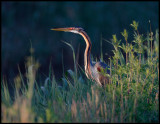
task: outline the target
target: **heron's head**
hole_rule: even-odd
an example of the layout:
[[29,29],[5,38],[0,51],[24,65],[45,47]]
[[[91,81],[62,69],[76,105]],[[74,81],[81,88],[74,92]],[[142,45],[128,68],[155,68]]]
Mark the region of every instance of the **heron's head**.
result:
[[82,30],[83,32],[83,29],[79,27],[78,28],[76,27],[69,27],[65,28],[54,28],[50,30],[61,31],[70,32],[79,34]]

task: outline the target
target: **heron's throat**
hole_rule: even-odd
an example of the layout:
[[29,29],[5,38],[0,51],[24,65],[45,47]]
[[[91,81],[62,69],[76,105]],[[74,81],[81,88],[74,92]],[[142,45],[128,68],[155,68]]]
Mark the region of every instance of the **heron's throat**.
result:
[[89,36],[85,33],[87,32],[82,31],[80,34],[80,36],[81,34],[84,39],[86,43],[86,48],[84,54],[84,60],[85,72],[88,78],[92,77],[91,76],[91,68],[90,67],[92,63],[90,58],[91,50],[91,46],[92,46]]

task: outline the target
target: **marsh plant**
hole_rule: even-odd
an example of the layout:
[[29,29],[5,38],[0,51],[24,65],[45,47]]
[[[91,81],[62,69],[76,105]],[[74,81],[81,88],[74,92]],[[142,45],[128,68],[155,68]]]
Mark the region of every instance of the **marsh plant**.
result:
[[[111,74],[109,75],[110,83],[104,87],[100,87],[93,81],[86,78],[83,67],[77,66],[75,59],[75,53],[73,48],[70,44],[65,42],[73,50],[74,70],[69,70],[64,74],[60,82],[56,81],[51,64],[49,67],[49,73],[44,81],[37,82],[37,77],[40,76],[38,69],[40,65],[34,58],[34,51],[32,47],[30,48],[31,56],[27,57],[25,62],[26,74],[22,75],[20,68],[18,66],[19,74],[14,79],[13,83],[14,91],[14,98],[10,93],[5,78],[1,78],[1,116],[2,122],[151,122],[159,122],[159,33],[157,29],[154,34],[151,29],[146,35],[140,34],[138,30],[138,23],[135,20],[131,25],[133,28],[133,40],[128,42],[128,33],[126,29],[121,33],[124,38],[120,40],[118,40],[115,34],[110,42],[114,47],[114,51],[113,49],[114,56],[110,57],[108,64],[110,67]],[[101,52],[101,59],[103,60],[103,55]]]

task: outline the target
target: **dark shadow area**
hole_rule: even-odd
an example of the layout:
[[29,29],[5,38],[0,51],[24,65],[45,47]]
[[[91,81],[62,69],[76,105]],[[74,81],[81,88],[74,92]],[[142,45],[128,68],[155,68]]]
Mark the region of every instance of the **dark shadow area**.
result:
[[[127,29],[129,33],[129,39],[133,31],[132,27],[130,25],[133,20],[139,22],[139,32],[145,34],[150,28],[149,20],[151,21],[151,25],[153,33],[159,26],[159,9],[158,2],[2,2],[1,7],[1,26],[1,59],[2,63],[1,67],[1,75],[6,77],[9,82],[13,82],[13,78],[18,74],[18,69],[17,65],[19,65],[21,70],[24,75],[25,71],[25,58],[30,55],[29,50],[31,46],[30,42],[32,42],[32,46],[34,49],[34,56],[40,62],[39,74],[46,75],[48,76],[49,70],[49,65],[51,62],[55,76],[58,80],[62,77],[63,69],[63,64],[64,62],[64,70],[74,69],[73,62],[73,57],[71,48],[62,42],[62,40],[68,42],[72,44],[77,55],[78,50],[78,46],[80,46],[79,53],[79,58],[78,62],[82,68],[83,66],[83,59],[85,44],[82,37],[78,35],[70,33],[50,31],[51,28],[68,27],[81,27],[87,32],[91,39],[92,43],[92,55],[96,58],[100,59],[100,44],[101,36],[105,39],[110,41],[113,34],[116,34],[118,39],[124,40],[120,33],[125,29]],[[103,41],[103,53],[104,59],[107,63],[108,57],[113,55],[112,51],[113,47],[105,41]],[[62,53],[63,54],[63,63],[62,61]],[[130,41],[131,39],[127,40]]]

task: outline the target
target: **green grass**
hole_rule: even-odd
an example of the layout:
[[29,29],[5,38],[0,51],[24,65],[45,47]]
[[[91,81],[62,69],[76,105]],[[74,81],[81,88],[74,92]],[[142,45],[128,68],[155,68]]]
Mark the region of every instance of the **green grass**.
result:
[[[50,64],[49,71],[50,69],[48,76],[45,81],[41,80],[40,86],[36,79],[41,75],[38,73],[39,63],[35,59],[33,55],[33,49],[31,46],[31,56],[27,57],[25,65],[26,69],[26,74],[22,75],[18,66],[19,74],[15,78],[13,83],[14,85],[14,97],[12,98],[5,79],[1,79],[1,116],[2,122],[151,122],[159,122],[159,34],[158,30],[153,34],[152,30],[145,36],[138,32],[138,23],[134,21],[132,25],[134,31],[133,35],[135,40],[128,42],[128,33],[126,29],[121,33],[126,43],[124,45],[114,34],[110,43],[114,46],[114,56],[110,58],[109,64],[111,72],[110,79],[110,84],[102,88],[100,87],[94,82],[86,78],[84,73],[84,69],[79,66],[76,66],[74,50],[71,45],[65,42],[68,45],[72,48],[74,61],[74,71],[68,70],[63,76],[60,82],[56,81],[53,72],[51,65]],[[103,56],[101,52],[101,58],[103,61]],[[122,50],[125,54],[125,57],[122,53]]]

